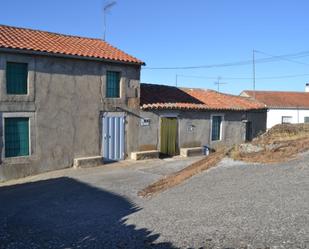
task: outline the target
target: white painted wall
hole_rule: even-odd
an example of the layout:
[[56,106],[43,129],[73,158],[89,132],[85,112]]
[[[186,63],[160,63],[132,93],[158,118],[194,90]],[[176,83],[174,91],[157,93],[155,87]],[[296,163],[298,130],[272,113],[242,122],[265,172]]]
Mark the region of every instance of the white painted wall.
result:
[[269,109],[267,115],[267,130],[277,124],[281,124],[282,120],[282,116],[291,116],[292,118],[292,123],[304,123],[304,119],[305,117],[309,117],[309,109]]

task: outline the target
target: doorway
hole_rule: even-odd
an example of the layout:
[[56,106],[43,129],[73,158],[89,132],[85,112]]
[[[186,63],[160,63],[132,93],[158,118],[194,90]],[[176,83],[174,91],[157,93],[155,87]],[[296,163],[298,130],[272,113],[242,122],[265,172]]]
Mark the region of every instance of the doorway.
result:
[[253,137],[252,127],[252,123],[251,121],[247,121],[246,124],[246,141],[252,141]]
[[124,113],[104,113],[102,120],[102,144],[103,150],[102,148],[103,156],[104,160],[111,161],[115,161],[124,160],[125,155],[124,150],[125,152],[125,117]]
[[161,118],[160,137],[160,151],[163,155],[168,156],[174,156],[178,154],[177,140],[178,134],[177,129],[178,131],[177,118],[171,117],[163,117],[165,118]]

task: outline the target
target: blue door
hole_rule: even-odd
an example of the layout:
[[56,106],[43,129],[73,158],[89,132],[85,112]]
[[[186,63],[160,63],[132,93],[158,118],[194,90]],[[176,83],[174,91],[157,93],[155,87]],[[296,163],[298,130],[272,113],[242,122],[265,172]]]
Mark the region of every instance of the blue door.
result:
[[102,131],[102,148],[104,160],[110,161],[114,161],[123,160],[125,156],[124,152],[125,148],[125,117],[123,113],[104,113],[102,123],[103,124]]

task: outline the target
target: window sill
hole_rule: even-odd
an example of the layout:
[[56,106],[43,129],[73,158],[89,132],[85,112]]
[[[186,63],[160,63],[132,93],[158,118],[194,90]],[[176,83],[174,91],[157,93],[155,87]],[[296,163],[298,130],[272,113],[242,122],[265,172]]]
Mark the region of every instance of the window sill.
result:
[[0,93],[0,101],[5,102],[34,102],[34,95],[28,94],[7,94],[2,93],[1,95]]
[[34,158],[33,155],[29,155],[29,156],[10,157],[3,158],[1,162],[3,164],[9,165],[18,164],[25,164],[33,162]]
[[24,94],[16,94],[6,93],[7,96],[21,96],[26,97],[30,95],[28,93]]

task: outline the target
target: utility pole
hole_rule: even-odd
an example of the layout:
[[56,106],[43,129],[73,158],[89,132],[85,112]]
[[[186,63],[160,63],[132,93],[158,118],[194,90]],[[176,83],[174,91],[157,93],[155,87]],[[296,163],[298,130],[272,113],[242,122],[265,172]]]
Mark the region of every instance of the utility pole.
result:
[[256,92],[256,72],[255,57],[255,52],[256,52],[253,48],[253,62],[252,60],[253,64],[253,94],[254,100],[256,96],[254,95],[256,95],[255,90]]
[[104,30],[103,39],[105,42],[106,38],[107,23],[106,19],[108,18],[106,17],[109,10],[115,5],[116,5],[116,1],[112,1],[112,2],[105,4],[103,8],[103,12],[104,26]]
[[220,85],[223,85],[228,83],[220,82],[221,81],[221,77],[218,77],[217,81],[213,83],[216,85],[217,85],[217,91],[220,92]]

